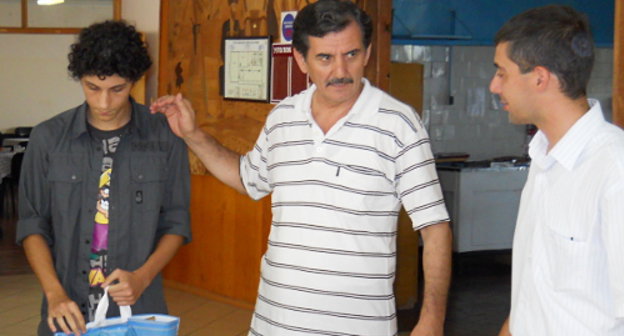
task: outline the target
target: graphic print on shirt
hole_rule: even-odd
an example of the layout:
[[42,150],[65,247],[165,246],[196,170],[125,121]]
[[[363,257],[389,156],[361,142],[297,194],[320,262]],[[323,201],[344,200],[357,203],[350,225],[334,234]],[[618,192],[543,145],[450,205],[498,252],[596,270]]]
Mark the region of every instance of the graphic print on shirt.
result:
[[89,321],[93,320],[97,305],[103,294],[103,290],[100,286],[104,281],[108,273],[107,267],[108,245],[109,213],[111,180],[113,161],[113,155],[120,140],[119,135],[111,138],[102,140],[104,154],[99,182],[93,233],[90,258],[90,269],[88,281],[90,285],[89,294],[88,315]]

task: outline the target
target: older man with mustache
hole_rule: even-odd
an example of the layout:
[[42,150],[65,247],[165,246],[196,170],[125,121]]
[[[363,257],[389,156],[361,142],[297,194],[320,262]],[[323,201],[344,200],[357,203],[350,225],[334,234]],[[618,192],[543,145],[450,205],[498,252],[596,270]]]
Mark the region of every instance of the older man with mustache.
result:
[[196,126],[190,103],[181,97],[162,97],[152,105],[152,111],[166,113],[173,131],[184,139],[214,176],[255,200],[272,193],[273,221],[267,251],[263,258],[260,285],[250,335],[397,335],[395,305],[392,285],[395,275],[397,218],[402,204],[413,222],[413,230],[420,230],[424,241],[425,294],[419,321],[411,335],[442,335],[450,274],[451,234],[427,134],[417,115],[411,108],[371,85],[363,76],[371,50],[372,25],[369,16],[350,1],[322,0],[304,8],[297,16],[294,25],[295,58],[300,68],[309,75],[314,85],[300,94],[283,100],[270,114],[253,150],[242,157],[226,149]]

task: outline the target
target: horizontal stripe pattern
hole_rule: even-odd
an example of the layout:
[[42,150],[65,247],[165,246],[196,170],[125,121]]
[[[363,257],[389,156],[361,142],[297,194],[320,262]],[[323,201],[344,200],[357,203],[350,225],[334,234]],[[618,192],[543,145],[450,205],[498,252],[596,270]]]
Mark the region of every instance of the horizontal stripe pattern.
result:
[[296,265],[273,262],[266,258],[263,260],[269,265],[274,267],[278,267],[284,269],[296,270],[302,272],[306,272],[310,273],[328,275],[337,276],[358,278],[375,279],[392,279],[396,274],[393,272],[386,274],[370,274],[366,273],[346,272],[307,267]]
[[271,193],[273,218],[267,251],[262,262],[260,288],[250,335],[396,335],[396,318],[392,285],[395,276],[397,221],[401,204],[405,207],[417,229],[448,220],[426,132],[410,108],[366,83],[365,89],[349,114],[324,134],[316,124],[308,109],[313,88],[297,96],[286,99],[271,112],[254,148],[241,161],[241,177],[250,196],[257,199]]
[[328,231],[338,233],[342,233],[352,235],[358,235],[381,236],[390,236],[392,237],[397,235],[397,231],[383,232],[379,232],[356,230],[347,230],[334,227],[328,227],[317,225],[304,223],[282,222],[273,222],[272,225],[278,227],[295,227],[303,229]]

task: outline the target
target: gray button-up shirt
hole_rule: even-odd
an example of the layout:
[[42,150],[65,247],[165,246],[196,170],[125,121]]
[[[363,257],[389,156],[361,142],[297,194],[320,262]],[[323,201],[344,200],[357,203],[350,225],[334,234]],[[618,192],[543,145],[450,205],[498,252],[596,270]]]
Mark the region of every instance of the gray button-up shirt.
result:
[[[51,249],[58,277],[71,299],[75,301],[85,315],[87,305],[89,261],[99,180],[103,154],[100,142],[93,139],[87,129],[87,104],[83,103],[38,125],[33,129],[23,163],[19,194],[19,220],[17,224],[17,242],[21,243],[28,235],[39,234],[45,238]],[[191,238],[189,209],[190,193],[190,176],[187,150],[184,142],[171,132],[164,116],[150,114],[146,106],[138,104],[132,100],[132,115],[128,134],[124,135],[116,151],[110,191],[108,254],[108,270],[112,271],[118,268],[133,271],[142,266],[154,250],[161,237],[166,234],[181,235],[187,243]],[[132,307],[133,314],[167,312],[162,289],[162,280],[159,274]],[[118,308],[112,301],[108,316],[119,316]],[[42,320],[47,319],[47,303],[44,296],[42,307]]]

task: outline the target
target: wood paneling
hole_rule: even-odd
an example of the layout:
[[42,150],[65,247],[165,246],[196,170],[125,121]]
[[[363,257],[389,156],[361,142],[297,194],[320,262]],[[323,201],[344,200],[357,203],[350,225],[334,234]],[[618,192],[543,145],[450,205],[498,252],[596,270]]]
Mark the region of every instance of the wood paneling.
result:
[[[255,103],[224,100],[219,91],[220,82],[219,69],[223,64],[221,52],[222,37],[241,36],[266,35],[278,36],[277,27],[281,11],[300,9],[311,1],[293,0],[241,0],[237,1],[217,0],[178,1],[162,0],[161,9],[162,17],[159,86],[159,95],[182,92],[192,103],[197,112],[197,120],[201,127],[207,130],[226,146],[242,154],[248,151],[252,147],[268,113],[273,105],[265,103]],[[374,20],[373,52],[365,75],[376,85],[383,89],[388,89],[390,37],[390,6],[382,1],[357,1],[369,13]],[[200,174],[206,173],[201,164],[192,163],[193,173]],[[384,15],[383,19],[379,19],[379,15]]]
[[417,63],[398,63],[392,62],[390,66],[390,79],[389,92],[394,97],[409,105],[416,110],[417,113],[421,114],[423,106],[423,83],[424,65]]
[[[403,209],[399,214],[398,225],[397,250],[397,263],[396,276],[394,287],[396,302],[397,307],[401,309],[412,309],[418,300],[419,251],[419,234],[413,230],[411,221]],[[389,63],[389,78],[388,89],[391,95],[414,108],[418,113],[422,113],[423,95],[423,77],[424,65],[417,63]]]
[[194,291],[199,294],[211,294],[228,298],[234,303],[249,307],[254,303],[258,284],[261,256],[265,250],[271,216],[270,201],[268,197],[256,202],[226,186],[212,176],[194,175],[192,179],[192,199],[191,214],[193,241],[182,247],[163,272],[168,284],[180,288]]
[[355,2],[371,16],[374,25],[372,43],[373,48],[365,74],[366,77],[376,86],[385,91],[389,89],[390,56],[391,38],[391,27],[392,7],[390,2],[382,0],[356,0]]
[[147,74],[143,75],[140,79],[135,82],[131,90],[131,95],[136,101],[137,102],[142,104],[146,104],[146,88]]
[[621,127],[624,127],[624,1],[619,0],[615,0],[615,11],[614,34],[614,67],[612,97],[613,122]]

